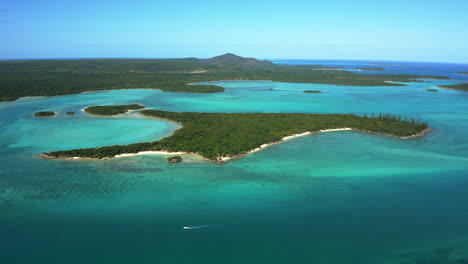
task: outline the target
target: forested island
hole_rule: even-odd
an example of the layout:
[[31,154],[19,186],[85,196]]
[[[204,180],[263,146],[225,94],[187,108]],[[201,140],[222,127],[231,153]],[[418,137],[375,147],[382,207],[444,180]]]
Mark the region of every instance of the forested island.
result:
[[436,87],[445,88],[459,90],[464,91],[468,91],[468,83],[459,83],[461,84],[445,85],[439,85]]
[[[279,65],[266,60],[261,61],[253,58],[244,58],[230,53],[208,59],[187,58],[181,59],[95,59],[61,60],[0,61],[0,101],[14,100],[26,96],[51,96],[101,90],[142,88],[150,88],[176,92],[204,93],[223,92],[224,88],[212,85],[188,85],[192,83],[225,80],[270,80],[279,82],[310,83],[365,86],[402,86],[401,82],[410,82],[416,79],[449,79],[443,76],[398,75],[378,74],[362,74],[351,72],[347,70],[326,70],[322,65]],[[400,82],[390,83],[385,81]]]
[[422,135],[429,129],[427,123],[413,119],[387,114],[357,116],[350,114],[307,114],[285,113],[211,113],[189,112],[171,112],[155,110],[143,110],[138,112],[148,117],[172,121],[182,125],[182,128],[178,130],[172,135],[159,141],[126,145],[119,145],[95,148],[79,149],[46,153],[38,156],[45,158],[107,158],[126,153],[137,153],[143,151],[156,151],[175,152],[196,153],[207,159],[219,163],[223,163],[225,157],[238,157],[246,154],[250,151],[258,148],[265,144],[282,141],[283,137],[309,132],[314,133],[323,130],[344,128],[404,138]]
[[305,90],[304,93],[323,93],[321,91],[317,90]]
[[36,112],[34,115],[36,117],[50,117],[55,116],[55,112],[51,111],[44,111],[40,112]]
[[146,107],[140,104],[131,104],[129,105],[114,105],[96,106],[88,107],[83,110],[86,112],[95,115],[99,115],[110,116],[119,114],[126,113],[129,111],[142,109]]
[[468,75],[468,72],[457,72],[457,74],[462,75]]

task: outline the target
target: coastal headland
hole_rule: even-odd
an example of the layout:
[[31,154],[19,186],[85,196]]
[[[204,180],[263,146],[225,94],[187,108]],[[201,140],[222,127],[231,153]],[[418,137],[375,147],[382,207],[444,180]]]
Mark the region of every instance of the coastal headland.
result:
[[468,91],[468,83],[458,83],[460,84],[446,85],[439,85],[436,87],[442,88],[458,90],[463,91]]

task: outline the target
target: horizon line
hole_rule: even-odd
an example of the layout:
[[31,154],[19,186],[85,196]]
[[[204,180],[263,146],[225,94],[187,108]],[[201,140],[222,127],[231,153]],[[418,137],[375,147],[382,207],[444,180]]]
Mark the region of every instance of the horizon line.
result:
[[[0,58],[0,62],[13,61],[53,60],[72,60],[107,59],[111,60],[114,59],[139,59],[143,60],[145,59],[149,60],[158,59],[186,59],[190,58],[203,59],[208,59],[213,57],[206,58],[190,57],[64,57],[50,58],[45,57],[41,58],[10,58],[8,59],[4,58]],[[468,65],[468,62],[431,61],[417,61],[393,60],[376,60],[372,59],[368,60],[364,59],[328,59],[308,58],[304,59],[292,58],[263,58],[247,57],[243,58],[254,58],[258,60],[271,60],[276,61],[285,60],[308,61],[345,61],[368,62],[400,62],[427,63],[450,64],[455,64]],[[238,56],[240,55],[234,54]]]

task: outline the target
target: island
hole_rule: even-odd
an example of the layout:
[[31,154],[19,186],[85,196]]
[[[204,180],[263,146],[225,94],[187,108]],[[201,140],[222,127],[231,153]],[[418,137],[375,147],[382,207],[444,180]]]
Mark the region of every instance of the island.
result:
[[436,89],[428,89],[425,91],[432,92],[438,92],[438,90]]
[[312,114],[290,113],[214,113],[192,112],[173,112],[154,110],[143,110],[138,113],[148,117],[174,122],[182,126],[179,130],[175,131],[173,135],[154,142],[138,143],[127,145],[121,145],[51,152],[38,155],[40,157],[50,159],[58,158],[63,159],[70,159],[89,158],[102,159],[143,154],[175,154],[188,153],[197,154],[208,160],[221,164],[230,159],[241,157],[247,154],[294,137],[306,135],[313,133],[346,130],[354,130],[396,137],[404,139],[423,135],[430,130],[427,123],[414,119],[388,114],[367,114],[360,116],[349,114]]
[[51,111],[44,111],[40,112],[36,112],[34,115],[36,117],[50,117],[55,116],[55,112]]
[[405,86],[404,82],[411,82],[417,79],[448,79],[448,76],[429,76],[398,74],[362,74],[344,69],[340,70],[329,70],[322,66],[312,65],[285,65],[275,64],[267,60],[258,60],[254,58],[246,58],[230,53],[207,59],[188,58],[178,59],[100,59],[54,60],[6,61],[0,61],[0,101],[9,101],[28,96],[51,96],[103,90],[148,88],[171,92],[204,93],[223,92],[225,88],[205,83],[210,81],[233,80],[269,80],[279,82],[331,84],[338,85],[369,86]]
[[317,90],[305,90],[304,93],[323,93],[321,91]]
[[463,91],[468,91],[468,83],[459,83],[461,84],[445,85],[439,85],[436,87],[451,89]]
[[181,156],[171,156],[173,157],[168,157],[167,160],[169,163],[178,163],[183,161],[181,160],[183,160]]
[[457,72],[457,74],[462,75],[468,75],[468,72]]
[[145,108],[143,105],[139,104],[131,104],[129,105],[114,105],[96,106],[88,107],[84,109],[83,110],[87,113],[95,115],[108,116],[116,115],[124,113],[127,113],[134,110],[137,110]]
[[69,111],[65,113],[68,115],[72,115],[76,114],[72,111]]
[[385,68],[377,67],[364,67],[360,68],[353,68],[350,70],[363,71],[386,71],[386,69]]
[[398,64],[386,63],[380,62],[376,62],[374,63],[370,63],[371,65],[386,66],[399,66]]

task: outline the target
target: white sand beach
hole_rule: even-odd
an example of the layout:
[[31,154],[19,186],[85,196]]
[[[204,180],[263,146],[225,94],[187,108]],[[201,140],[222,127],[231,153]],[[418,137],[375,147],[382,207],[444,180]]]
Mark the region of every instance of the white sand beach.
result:
[[188,154],[192,154],[194,153],[182,152],[177,152],[159,151],[140,151],[142,152],[132,153],[128,153],[120,154],[113,157],[115,158],[126,157],[142,155],[175,155]]
[[[283,137],[280,141],[263,144],[259,147],[254,149],[247,152],[247,154],[253,153],[261,150],[269,146],[280,143],[287,140],[308,135],[315,133],[333,132],[342,131],[348,131],[353,129],[351,128],[338,128],[336,129],[330,129],[320,130],[317,132],[306,132],[298,134],[294,134],[289,136]],[[224,162],[234,158],[237,158],[238,156],[233,157],[227,156],[225,157],[221,157],[221,160]],[[239,156],[240,157],[244,155]]]

